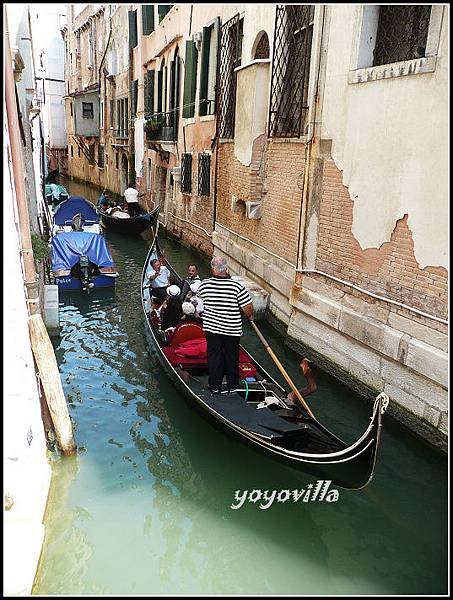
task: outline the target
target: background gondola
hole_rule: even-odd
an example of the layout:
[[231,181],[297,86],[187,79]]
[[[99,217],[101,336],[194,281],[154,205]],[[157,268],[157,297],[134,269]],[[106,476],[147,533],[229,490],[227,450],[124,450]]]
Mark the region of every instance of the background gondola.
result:
[[159,206],[153,210],[153,211],[141,214],[135,217],[123,218],[119,218],[112,214],[108,214],[98,209],[98,214],[101,220],[101,224],[104,229],[117,233],[132,235],[137,235],[142,233],[155,224],[159,213]]

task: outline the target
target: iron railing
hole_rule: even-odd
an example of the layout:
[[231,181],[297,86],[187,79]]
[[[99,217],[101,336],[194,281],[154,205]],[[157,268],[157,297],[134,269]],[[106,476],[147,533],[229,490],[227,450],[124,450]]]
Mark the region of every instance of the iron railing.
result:
[[431,10],[431,5],[388,5],[379,7],[379,18],[373,64],[374,66],[423,57],[425,53]]
[[304,132],[304,126],[308,113],[308,90],[313,27],[314,5],[277,5],[276,16],[269,115],[269,136],[278,137],[300,137]]
[[148,113],[145,117],[146,120],[145,125],[146,139],[150,141],[177,141],[178,121],[178,116],[179,108],[178,108],[171,111],[165,112]]
[[127,139],[129,136],[129,131],[125,129],[121,128],[122,129],[113,129],[112,132],[113,136],[118,138]]

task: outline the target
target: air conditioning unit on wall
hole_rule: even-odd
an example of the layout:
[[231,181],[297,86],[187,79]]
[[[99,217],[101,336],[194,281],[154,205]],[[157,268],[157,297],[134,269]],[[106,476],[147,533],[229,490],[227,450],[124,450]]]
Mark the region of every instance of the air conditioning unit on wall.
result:
[[258,220],[261,219],[262,213],[262,203],[260,202],[256,202],[248,201],[244,204],[246,204],[246,214],[247,218],[252,219]]

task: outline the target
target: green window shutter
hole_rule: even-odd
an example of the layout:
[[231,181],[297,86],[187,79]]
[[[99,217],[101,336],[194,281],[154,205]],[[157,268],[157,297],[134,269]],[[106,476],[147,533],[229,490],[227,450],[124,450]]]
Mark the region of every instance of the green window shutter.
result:
[[142,5],[142,23],[143,35],[148,35],[154,31],[154,5]]
[[152,70],[148,70],[147,74],[148,84],[147,97],[148,107],[150,114],[154,113],[154,94],[155,76],[155,72],[153,68]]
[[157,94],[157,111],[155,112],[162,112],[162,98],[163,76],[163,71],[161,70],[157,72],[157,89],[158,87]]
[[129,49],[135,48],[137,45],[137,10],[132,10],[134,11],[129,11],[128,15],[129,19]]
[[212,27],[203,27],[202,47],[201,54],[200,90],[200,98],[199,113],[201,117],[208,113],[208,78],[209,66],[210,44]]
[[169,11],[172,7],[174,5],[158,5],[158,11],[159,23],[162,21],[165,16]]
[[133,120],[136,116],[137,111],[138,89],[138,80],[135,80],[131,82],[131,117]]
[[148,87],[149,83],[148,78],[148,73],[147,71],[144,75],[144,105],[145,119],[146,119],[149,112],[149,106],[148,99],[149,101]]
[[186,43],[185,63],[184,84],[183,107],[183,117],[188,118],[193,117],[195,113],[195,101],[196,87],[197,65],[197,57],[198,53],[194,42],[189,39]]

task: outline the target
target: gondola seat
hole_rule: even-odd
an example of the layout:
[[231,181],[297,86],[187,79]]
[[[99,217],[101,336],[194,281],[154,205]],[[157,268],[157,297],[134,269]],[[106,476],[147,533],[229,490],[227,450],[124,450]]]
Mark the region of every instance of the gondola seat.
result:
[[205,340],[205,336],[204,332],[202,328],[199,324],[195,323],[188,322],[186,323],[182,323],[177,326],[172,337],[171,341],[170,346],[174,348],[185,342],[190,340],[201,339]]

